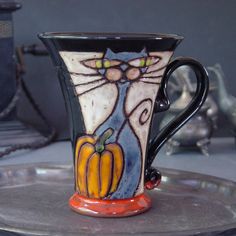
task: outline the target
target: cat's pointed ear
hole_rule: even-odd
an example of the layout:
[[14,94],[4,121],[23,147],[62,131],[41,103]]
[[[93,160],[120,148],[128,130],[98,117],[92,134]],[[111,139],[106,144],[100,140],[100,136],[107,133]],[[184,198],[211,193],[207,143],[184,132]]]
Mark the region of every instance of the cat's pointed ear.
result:
[[146,48],[144,47],[140,53],[146,53]]
[[147,49],[144,47],[140,53],[147,53]]
[[140,53],[142,56],[146,56],[147,55],[147,51],[145,47],[140,51]]
[[115,53],[109,48],[107,48],[105,55],[109,57],[111,57],[115,55]]

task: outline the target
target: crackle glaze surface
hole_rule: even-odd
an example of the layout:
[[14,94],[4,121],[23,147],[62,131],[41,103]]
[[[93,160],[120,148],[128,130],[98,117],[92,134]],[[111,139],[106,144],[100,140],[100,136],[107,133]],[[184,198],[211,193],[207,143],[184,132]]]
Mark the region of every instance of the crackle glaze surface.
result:
[[123,52],[115,53],[108,48],[105,52],[84,52],[60,51],[60,55],[64,62],[70,75],[72,85],[80,106],[85,126],[85,131],[84,135],[77,138],[75,150],[75,167],[76,189],[81,196],[96,199],[123,199],[130,198],[144,193],[144,167],[148,136],[155,100],[164,71],[172,55],[172,51],[156,52],[148,52],[144,49],[138,53],[136,52]]

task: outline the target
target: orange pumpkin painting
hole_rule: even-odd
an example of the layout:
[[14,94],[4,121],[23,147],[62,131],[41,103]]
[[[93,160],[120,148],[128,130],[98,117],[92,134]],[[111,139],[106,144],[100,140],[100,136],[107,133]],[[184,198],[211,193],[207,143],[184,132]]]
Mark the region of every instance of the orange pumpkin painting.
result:
[[76,144],[75,155],[75,166],[76,188],[80,195],[91,198],[99,199],[108,198],[112,193],[116,191],[122,174],[124,164],[124,160],[123,153],[121,146],[117,143],[112,143],[104,144],[110,138],[113,133],[113,129],[108,129],[99,137],[87,136],[83,136],[78,139]]

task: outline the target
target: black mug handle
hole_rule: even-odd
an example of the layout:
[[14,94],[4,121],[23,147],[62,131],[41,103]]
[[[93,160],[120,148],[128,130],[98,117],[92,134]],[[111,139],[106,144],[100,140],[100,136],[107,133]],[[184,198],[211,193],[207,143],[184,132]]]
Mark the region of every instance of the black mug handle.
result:
[[170,104],[167,93],[167,87],[168,81],[171,75],[178,67],[183,66],[189,66],[195,73],[197,80],[197,85],[194,97],[188,106],[176,117],[163,128],[154,139],[150,142],[145,165],[145,185],[147,189],[152,189],[157,186],[160,182],[161,176],[160,172],[151,166],[156,156],[160,149],[168,139],[172,136],[193,116],[201,107],[205,100],[207,96],[209,86],[208,75],[204,67],[197,61],[191,58],[181,57],[177,58],[168,65],[164,74],[162,82],[160,86],[156,100],[156,104],[154,112],[158,112],[167,110],[169,108]]

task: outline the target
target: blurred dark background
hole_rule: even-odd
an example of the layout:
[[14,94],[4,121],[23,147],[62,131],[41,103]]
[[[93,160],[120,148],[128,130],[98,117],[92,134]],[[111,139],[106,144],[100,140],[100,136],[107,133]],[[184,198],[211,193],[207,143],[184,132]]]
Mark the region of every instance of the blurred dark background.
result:
[[[225,73],[226,78],[225,82],[229,93],[236,96],[236,82],[234,72],[236,64],[236,55],[235,40],[236,36],[235,21],[236,0],[183,0],[179,1],[175,0],[99,0],[100,1],[89,0],[22,0],[22,9],[14,13],[15,41],[15,46],[26,45],[36,43],[41,43],[37,37],[38,33],[46,31],[69,31],[92,32],[148,32],[174,33],[182,35],[186,38],[175,52],[175,56],[191,56],[198,60],[205,66],[213,66],[216,62],[220,63]],[[24,58],[27,66],[27,72],[25,80],[29,88],[34,95],[35,99],[47,117],[59,132],[59,138],[64,139],[68,138],[68,125],[66,112],[62,95],[54,68],[49,57],[34,57],[29,55]],[[20,101],[19,112],[20,116],[32,123],[40,126],[41,122],[36,116],[24,96]],[[213,136],[231,136],[230,129],[225,121],[225,117],[221,113],[219,121],[219,127]],[[154,126],[158,126],[157,120]],[[213,78],[210,73],[211,81]]]

